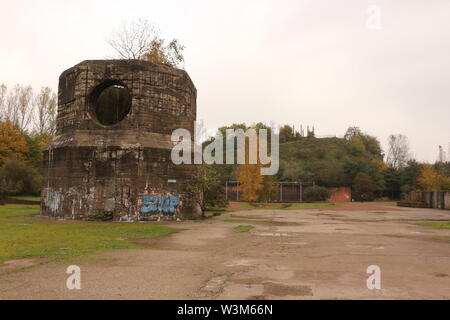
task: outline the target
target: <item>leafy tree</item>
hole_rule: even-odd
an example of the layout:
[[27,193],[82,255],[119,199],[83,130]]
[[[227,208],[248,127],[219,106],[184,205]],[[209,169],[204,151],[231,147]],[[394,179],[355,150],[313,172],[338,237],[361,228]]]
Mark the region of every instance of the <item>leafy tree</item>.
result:
[[306,169],[306,168],[299,163],[295,162],[291,162],[283,161],[281,164],[282,174],[284,179],[293,182],[309,182],[313,181],[313,174],[307,170]]
[[435,170],[432,165],[427,164],[423,164],[418,180],[418,183],[421,188],[421,190],[428,191],[450,190],[450,177],[446,176],[445,172],[441,170],[439,171]]
[[418,180],[422,166],[422,165],[415,160],[412,159],[407,162],[406,166],[402,169],[401,174],[401,191],[404,196],[408,195],[412,191],[419,190],[420,186]]
[[0,164],[4,163],[8,158],[14,157],[19,158],[23,158],[24,154],[28,151],[27,142],[25,137],[23,133],[9,121],[4,122],[0,122]]
[[22,186],[20,182],[15,182],[8,180],[7,181],[4,177],[0,177],[0,205],[4,205],[5,203],[5,198],[9,195],[17,194],[21,190]]
[[280,127],[279,134],[280,143],[289,142],[289,141],[293,141],[296,137],[294,130],[291,126],[287,125],[283,125],[285,126]]
[[440,186],[439,185],[439,179],[438,175],[431,165],[427,164],[424,164],[421,169],[420,172],[418,179],[418,183],[421,189],[421,190],[428,191],[435,191],[439,190]]
[[385,186],[385,194],[391,198],[392,199],[399,199],[401,194],[401,188],[402,184],[401,179],[401,172],[395,168],[389,167],[382,173],[384,174]]
[[351,138],[348,143],[348,149],[350,154],[354,156],[362,156],[366,151],[363,140],[360,136],[355,136]]
[[238,166],[237,177],[241,194],[241,199],[249,201],[258,201],[258,194],[263,187],[263,178],[260,172],[261,166],[260,164],[249,164],[245,163]]
[[173,67],[180,66],[184,62],[184,58],[182,52],[185,47],[179,43],[179,40],[175,39],[171,40],[169,44],[165,46],[165,40],[157,37],[151,42],[150,48],[146,54],[144,54],[143,59],[151,62],[163,64]]
[[349,127],[346,132],[344,136],[345,140],[349,141],[349,148],[351,153],[355,155],[359,155],[363,154],[367,152],[380,159],[382,159],[382,152],[380,144],[377,138],[364,133],[362,131],[359,127]]
[[377,138],[366,134],[361,136],[362,141],[364,145],[366,151],[376,158],[376,159],[381,160],[383,159],[383,156],[381,147],[380,143]]
[[276,176],[263,176],[261,189],[258,192],[258,201],[261,202],[267,202],[271,199],[275,197],[278,191],[278,185],[276,180]]
[[32,168],[22,161],[17,159],[11,159],[6,161],[0,170],[0,179],[5,189],[10,191],[3,191],[11,194],[15,194],[38,195],[40,190],[41,183],[40,176],[35,169]]
[[305,188],[304,195],[306,201],[323,201],[327,200],[330,197],[330,193],[327,188],[326,188],[319,186],[315,186],[311,187]]
[[209,208],[226,207],[227,202],[224,198],[223,185],[220,179],[219,174],[212,165],[203,164],[198,166],[193,178],[192,184],[187,189],[188,197],[189,201],[187,201],[188,206],[197,206],[201,209],[202,217],[204,219],[206,209]]
[[331,161],[324,161],[320,162],[317,162],[316,165],[311,165],[310,168],[314,173],[312,181],[316,182],[319,185],[329,187],[338,187],[348,185],[350,185],[351,181],[343,166]]
[[353,182],[352,194],[354,199],[358,201],[373,201],[375,198],[375,193],[377,189],[376,185],[370,176],[364,173],[358,173]]
[[46,133],[41,134],[33,134],[25,135],[25,138],[27,145],[28,152],[24,153],[24,158],[29,165],[34,168],[39,172],[42,170],[43,153],[51,141],[52,138],[53,137]]
[[377,159],[373,159],[372,162],[374,169],[373,174],[372,172],[372,177],[374,181],[377,186],[377,195],[381,197],[386,187],[386,185],[384,173],[388,168],[386,164],[381,160]]

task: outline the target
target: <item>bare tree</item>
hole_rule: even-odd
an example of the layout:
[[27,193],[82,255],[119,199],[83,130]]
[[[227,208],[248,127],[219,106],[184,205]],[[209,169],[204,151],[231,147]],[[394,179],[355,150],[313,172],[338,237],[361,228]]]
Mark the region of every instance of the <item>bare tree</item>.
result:
[[17,125],[18,119],[19,110],[18,109],[18,98],[20,94],[20,86],[16,84],[12,90],[8,90],[5,106],[2,118],[3,121],[11,122],[12,124]]
[[36,115],[34,123],[36,132],[40,134],[46,133],[50,135],[54,135],[55,131],[56,124],[57,104],[57,98],[55,93],[48,87],[43,87],[38,95],[34,99],[34,103],[36,111]]
[[350,140],[354,137],[358,136],[362,136],[363,134],[360,128],[356,126],[352,126],[354,127],[349,127],[346,132],[343,139]]
[[1,84],[0,87],[0,121],[4,121],[4,119],[6,108],[6,101],[7,87],[3,84]]
[[410,158],[409,146],[409,142],[407,137],[401,134],[395,135],[390,135],[388,139],[388,148],[387,162],[390,167],[398,169],[404,167]]
[[33,97],[33,92],[31,86],[21,86],[19,91],[19,95],[17,100],[18,104],[18,111],[17,122],[16,124],[21,131],[25,131],[30,123],[33,113],[33,103],[32,105]]
[[112,48],[117,52],[121,59],[142,59],[144,55],[148,52],[152,42],[157,38],[157,33],[152,25],[146,19],[138,19],[137,21],[127,22],[123,22],[118,28],[114,30],[111,37],[108,41]]
[[22,131],[26,130],[31,120],[33,113],[33,106],[32,104],[33,94],[31,86],[26,86],[16,85],[13,89],[8,92],[4,106],[2,109],[2,113],[1,120],[10,122]]
[[115,30],[107,41],[116,52],[119,59],[135,59],[144,60],[156,63],[160,63],[174,67],[180,67],[184,60],[182,52],[185,47],[176,39],[171,40],[167,46],[165,43],[165,39],[161,38],[158,31],[145,19],[139,19],[136,21],[128,22],[124,22]]

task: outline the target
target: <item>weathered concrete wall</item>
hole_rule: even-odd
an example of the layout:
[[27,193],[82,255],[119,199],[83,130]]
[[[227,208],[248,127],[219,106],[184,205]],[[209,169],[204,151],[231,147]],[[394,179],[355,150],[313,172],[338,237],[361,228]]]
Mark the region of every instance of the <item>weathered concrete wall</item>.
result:
[[[44,175],[41,207],[43,214],[56,217],[75,219],[111,219],[119,221],[160,220],[191,218],[196,215],[196,210],[187,206],[186,189],[191,183],[194,167],[187,165],[176,166],[171,162],[170,155],[173,144],[169,138],[174,129],[183,128],[193,133],[196,116],[196,89],[185,71],[143,61],[103,60],[92,60],[83,62],[63,72],[59,79],[57,135],[44,155]],[[131,107],[128,114],[119,122],[111,125],[103,125],[96,114],[99,92],[111,86],[125,87],[131,96]]]
[[412,202],[423,203],[429,208],[450,209],[450,191],[420,191],[416,192],[411,192],[408,200]]

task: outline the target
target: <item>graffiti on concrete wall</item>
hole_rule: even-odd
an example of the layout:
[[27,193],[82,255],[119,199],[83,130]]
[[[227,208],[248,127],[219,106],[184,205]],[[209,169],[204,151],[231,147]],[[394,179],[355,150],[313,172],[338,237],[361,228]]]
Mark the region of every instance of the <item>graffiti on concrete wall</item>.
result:
[[58,211],[60,211],[59,210],[61,206],[61,195],[60,191],[56,190],[49,189],[45,189],[44,191],[44,195],[43,199],[44,201],[44,205],[48,208],[50,212],[54,213]]
[[179,206],[181,202],[179,197],[176,193],[172,192],[173,193],[168,193],[161,195],[157,194],[153,194],[143,195],[140,210],[141,214],[144,215],[160,214],[167,215],[173,215],[176,213]]

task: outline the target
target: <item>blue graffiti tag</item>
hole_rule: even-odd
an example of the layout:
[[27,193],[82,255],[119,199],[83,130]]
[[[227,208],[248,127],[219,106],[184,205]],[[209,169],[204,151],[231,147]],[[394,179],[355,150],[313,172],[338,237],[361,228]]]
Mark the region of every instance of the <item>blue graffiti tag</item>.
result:
[[175,214],[177,208],[180,202],[180,198],[176,196],[171,195],[163,196],[150,195],[142,196],[142,203],[140,211],[144,215],[149,215],[153,213],[161,213],[169,215]]

